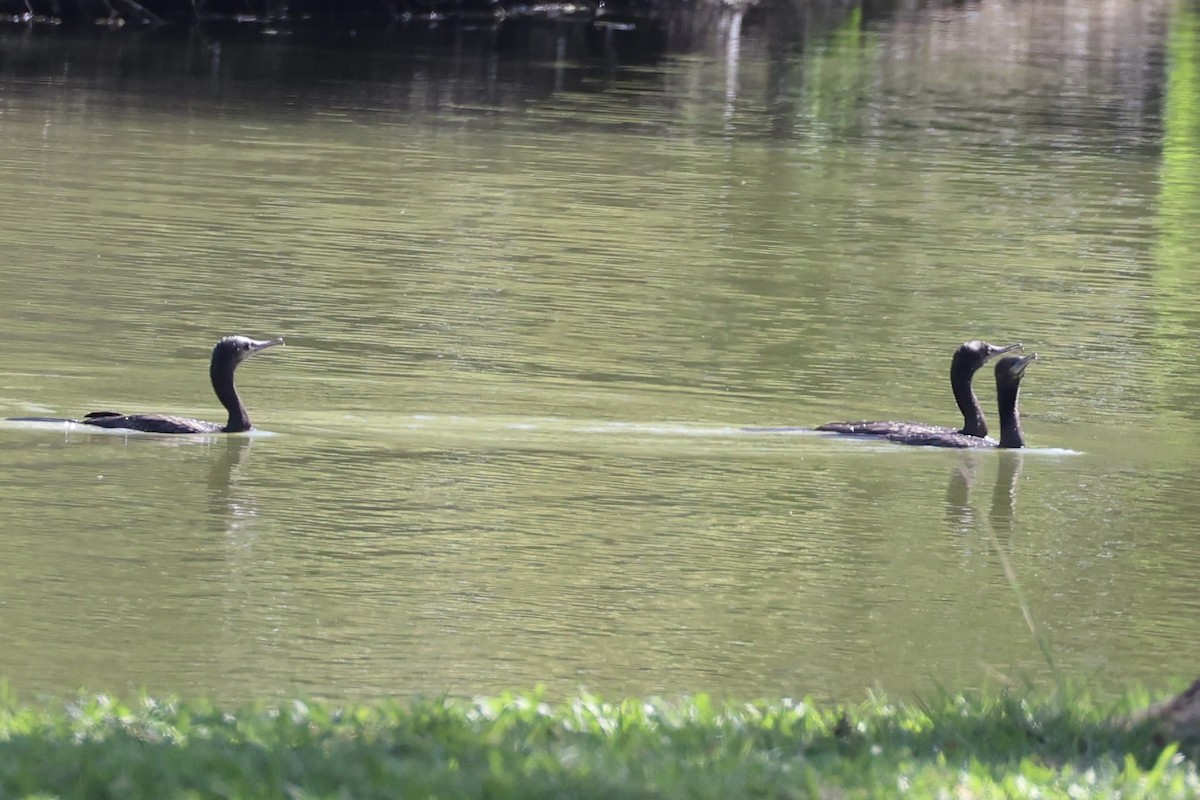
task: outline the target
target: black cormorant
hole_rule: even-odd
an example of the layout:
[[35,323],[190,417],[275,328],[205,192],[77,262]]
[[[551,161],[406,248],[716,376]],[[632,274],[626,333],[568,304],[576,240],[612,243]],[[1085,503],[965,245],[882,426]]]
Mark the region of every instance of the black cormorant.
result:
[[884,437],[956,434],[974,437],[987,437],[988,429],[978,399],[973,390],[972,381],[975,372],[995,356],[1022,348],[1021,344],[997,346],[978,340],[972,340],[964,343],[955,350],[950,367],[950,380],[956,402],[963,415],[963,428],[956,430],[949,427],[907,422],[881,421],[837,422],[820,425],[815,430],[843,434]]
[[1000,419],[1000,441],[952,432],[945,433],[900,431],[882,437],[890,441],[909,445],[957,448],[992,448],[1013,449],[1025,447],[1025,441],[1019,418],[1018,399],[1021,380],[1028,365],[1037,359],[1037,353],[1024,356],[1007,356],[996,362],[995,371],[998,410]]
[[13,419],[19,421],[75,422],[96,427],[171,434],[212,433],[232,433],[248,431],[252,426],[246,409],[239,396],[234,383],[234,372],[239,364],[254,353],[284,343],[282,338],[258,341],[239,334],[222,338],[213,349],[210,367],[210,379],[216,395],[228,412],[228,421],[225,425],[189,418],[157,414],[125,414],[109,411],[90,412],[80,420],[68,420],[30,417]]

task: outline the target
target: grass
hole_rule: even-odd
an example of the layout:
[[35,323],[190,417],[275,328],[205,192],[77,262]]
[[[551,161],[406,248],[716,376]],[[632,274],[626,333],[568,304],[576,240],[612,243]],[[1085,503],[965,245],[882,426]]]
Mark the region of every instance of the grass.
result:
[[[793,700],[717,705],[702,695],[682,700],[608,703],[586,695],[560,705],[548,705],[536,695],[506,695],[473,701],[431,700],[340,706],[316,702],[222,710],[205,701],[143,699],[128,705],[105,696],[82,696],[68,704],[20,704],[10,697],[0,700],[0,797],[52,798],[620,798],[991,797],[1200,797],[1200,777],[1186,748],[1158,742],[1153,730],[1112,724],[1113,713],[1085,700],[1032,702],[1007,693],[983,699],[948,695],[906,706],[876,697],[857,707],[823,708]],[[1129,695],[1123,705],[1131,709],[1148,703],[1143,695]]]

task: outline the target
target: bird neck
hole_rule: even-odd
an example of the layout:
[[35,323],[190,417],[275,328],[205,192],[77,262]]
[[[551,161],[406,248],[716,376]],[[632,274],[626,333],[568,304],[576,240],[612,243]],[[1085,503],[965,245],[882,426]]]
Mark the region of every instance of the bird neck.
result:
[[956,402],[963,416],[964,423],[960,433],[971,436],[986,437],[989,432],[978,399],[973,390],[972,381],[972,374],[958,371],[952,368],[951,375],[951,383]]
[[1019,384],[997,386],[998,407],[1000,419],[1001,431],[999,448],[1024,448],[1025,442],[1020,422],[1018,406]]
[[227,432],[241,432],[249,430],[251,426],[247,411],[239,396],[234,383],[234,372],[236,364],[229,366],[214,361],[210,367],[210,377],[213,389],[219,400],[228,412],[228,421],[223,430]]

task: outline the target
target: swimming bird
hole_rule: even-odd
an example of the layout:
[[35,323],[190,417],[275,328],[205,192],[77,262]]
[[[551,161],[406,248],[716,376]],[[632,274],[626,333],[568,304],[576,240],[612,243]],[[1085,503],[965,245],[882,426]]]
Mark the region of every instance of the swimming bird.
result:
[[930,435],[957,434],[981,438],[987,436],[988,430],[982,409],[973,389],[972,382],[974,374],[993,357],[1022,348],[1021,344],[998,346],[977,340],[962,343],[955,351],[951,360],[950,381],[956,402],[963,415],[963,428],[956,430],[950,427],[908,422],[880,421],[836,422],[817,426],[816,430],[851,435],[875,436],[888,438],[905,435],[919,436]]
[[123,414],[111,411],[90,412],[79,420],[32,417],[11,419],[19,421],[73,422],[96,427],[171,434],[208,433],[232,433],[248,431],[252,428],[248,413],[234,385],[234,372],[240,363],[257,352],[284,343],[284,339],[256,340],[240,335],[223,337],[213,349],[210,367],[210,378],[215,394],[228,412],[228,421],[223,425],[216,423],[176,416],[156,414]]
[[954,432],[940,433],[930,431],[924,433],[898,432],[882,437],[890,441],[908,445],[959,448],[989,448],[1012,449],[1025,447],[1024,435],[1020,421],[1018,403],[1020,384],[1027,366],[1038,358],[1036,352],[1025,356],[1007,356],[996,362],[995,375],[997,394],[997,403],[1000,420],[1000,437],[998,442],[992,439],[966,435]]

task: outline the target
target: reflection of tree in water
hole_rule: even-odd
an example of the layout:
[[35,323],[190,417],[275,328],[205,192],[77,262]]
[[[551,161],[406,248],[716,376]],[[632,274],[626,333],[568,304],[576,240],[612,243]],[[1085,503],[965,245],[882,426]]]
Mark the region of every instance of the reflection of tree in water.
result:
[[777,3],[752,0],[712,0],[686,4],[664,0],[605,0],[601,2],[547,2],[534,5],[507,0],[213,0],[173,0],[0,0],[0,19],[54,28],[95,26],[133,30],[160,27],[203,30],[207,36],[223,38],[286,32],[295,39],[334,38],[360,50],[376,44],[411,45],[427,48],[471,49],[473,42],[487,42],[492,52],[509,56],[538,56],[530,50],[551,46],[564,58],[613,57],[619,63],[636,63],[671,53],[703,51],[719,53],[732,22],[735,29],[747,14],[756,25],[792,47],[840,25],[859,4],[848,0],[786,0]]
[[[971,453],[964,456],[952,469],[946,493],[946,517],[951,530],[958,533],[965,533],[975,528],[976,518],[970,503],[970,494],[978,474],[980,459],[978,454]],[[1017,488],[1021,473],[1023,454],[1018,450],[1007,450],[994,453],[998,460],[997,473],[993,490],[989,520],[995,531],[1010,530],[1015,519]]]

